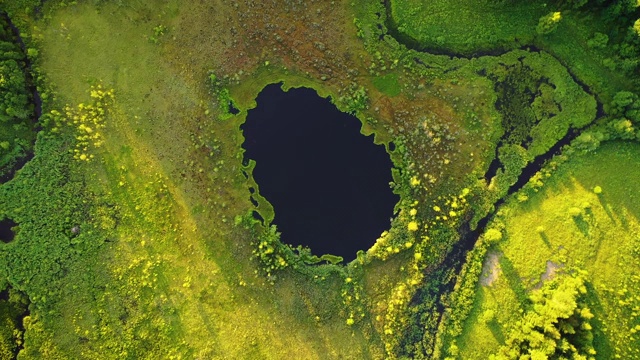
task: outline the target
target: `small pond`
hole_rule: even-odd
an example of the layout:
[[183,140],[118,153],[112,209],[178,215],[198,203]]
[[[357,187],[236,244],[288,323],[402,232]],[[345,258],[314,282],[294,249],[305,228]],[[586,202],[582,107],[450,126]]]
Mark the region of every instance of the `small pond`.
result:
[[13,228],[17,226],[17,223],[16,223],[10,219],[6,218],[1,220],[0,221],[0,241],[6,243],[8,243],[14,240],[15,234],[13,230]]
[[279,84],[272,84],[264,88],[257,98],[257,107],[249,111],[246,122],[242,126],[245,138],[245,159],[253,159],[257,163],[252,175],[259,187],[259,193],[273,205],[275,212],[274,222],[282,234],[281,238],[283,242],[294,246],[301,245],[309,247],[315,255],[332,254],[341,256],[347,261],[354,260],[357,250],[365,250],[372,246],[381,233],[389,227],[395,204],[399,201],[399,197],[392,192],[390,187],[392,162],[383,145],[374,145],[373,136],[366,137],[360,133],[361,122],[353,116],[339,111],[329,100],[321,97],[314,90],[307,88],[296,88],[284,93]]

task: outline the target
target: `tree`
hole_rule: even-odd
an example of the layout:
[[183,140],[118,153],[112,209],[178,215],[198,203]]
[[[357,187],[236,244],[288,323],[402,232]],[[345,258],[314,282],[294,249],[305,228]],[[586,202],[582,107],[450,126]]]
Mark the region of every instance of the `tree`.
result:
[[536,28],[537,33],[541,35],[549,35],[557,29],[558,24],[562,18],[561,12],[551,12],[546,15],[542,16],[539,20],[538,26]]
[[620,91],[615,94],[613,99],[611,103],[611,112],[615,115],[620,115],[624,114],[625,110],[633,105],[638,99],[637,95],[631,92],[627,91]]
[[22,293],[13,289],[8,289],[1,292],[7,294],[7,299],[0,299],[0,358],[5,359],[13,358],[15,353],[22,342],[22,332],[20,326],[21,317],[25,314],[28,304],[28,298]]
[[593,337],[589,320],[594,317],[589,309],[582,301],[586,291],[582,272],[577,271],[572,274],[564,274],[546,283],[542,289],[534,291],[530,297],[532,305],[521,320],[515,324],[506,341],[497,354],[493,355],[491,359],[519,359],[523,358],[536,359],[585,359],[595,354],[592,343]]

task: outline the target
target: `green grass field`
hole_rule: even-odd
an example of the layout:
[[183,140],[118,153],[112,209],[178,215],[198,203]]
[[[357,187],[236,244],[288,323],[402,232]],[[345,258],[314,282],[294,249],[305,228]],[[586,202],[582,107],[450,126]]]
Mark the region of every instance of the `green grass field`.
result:
[[533,2],[514,3],[506,1],[489,1],[483,0],[465,1],[461,0],[449,1],[445,0],[427,1],[416,0],[402,1],[391,0],[391,14],[399,32],[409,37],[425,48],[440,51],[467,54],[509,50],[531,43],[535,34],[535,29],[538,23],[538,19],[549,11],[544,4]]

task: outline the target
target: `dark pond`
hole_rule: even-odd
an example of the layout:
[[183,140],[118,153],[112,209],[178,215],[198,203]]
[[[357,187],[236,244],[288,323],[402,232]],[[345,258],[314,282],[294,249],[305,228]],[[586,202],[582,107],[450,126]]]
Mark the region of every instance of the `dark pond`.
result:
[[256,160],[253,176],[259,187],[259,192],[273,205],[275,212],[274,222],[282,233],[281,240],[287,244],[308,246],[315,255],[332,254],[341,256],[347,261],[354,260],[357,250],[365,250],[371,247],[381,232],[389,228],[394,206],[400,200],[390,189],[392,163],[384,147],[373,143],[373,136],[366,137],[360,133],[361,123],[356,117],[339,111],[328,99],[322,98],[312,89],[300,88],[284,92],[277,83],[264,88],[257,98],[257,107],[249,111],[246,122],[242,127],[245,138],[245,158]]
[[0,220],[0,241],[6,243],[13,241],[15,235],[12,229],[14,227],[18,225],[13,221],[9,219],[2,219],[4,220]]

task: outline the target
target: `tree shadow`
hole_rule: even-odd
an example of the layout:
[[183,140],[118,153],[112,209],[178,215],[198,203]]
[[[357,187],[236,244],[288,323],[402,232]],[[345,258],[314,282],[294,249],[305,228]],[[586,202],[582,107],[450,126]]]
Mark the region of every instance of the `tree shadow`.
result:
[[603,194],[597,194],[597,197],[600,203],[600,204],[611,221],[615,223],[615,219],[612,211],[611,210],[611,204],[608,202]]
[[578,216],[574,216],[573,219],[574,223],[578,229],[585,237],[589,237],[589,230],[590,226],[588,222],[584,219],[582,215]]
[[512,262],[505,256],[501,256],[499,259],[499,263],[504,275],[507,282],[509,286],[514,293],[519,303],[522,308],[526,308],[529,303],[527,292],[523,285],[520,277]]
[[597,291],[590,282],[585,282],[585,287],[587,288],[586,301],[593,314],[596,316],[589,321],[593,328],[593,345],[599,357],[604,358],[611,358],[613,351],[611,343],[603,330],[606,326],[604,325],[602,320],[605,313]]
[[541,239],[544,243],[547,248],[551,248],[551,244],[548,235],[543,231],[539,233]]
[[496,340],[501,344],[505,343],[506,338],[503,331],[501,326],[495,318],[487,322],[487,326]]

